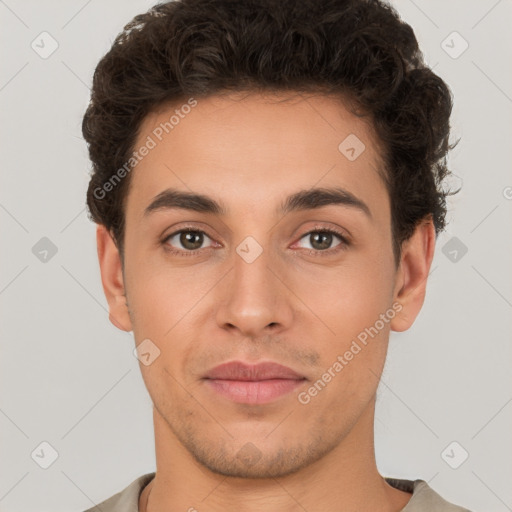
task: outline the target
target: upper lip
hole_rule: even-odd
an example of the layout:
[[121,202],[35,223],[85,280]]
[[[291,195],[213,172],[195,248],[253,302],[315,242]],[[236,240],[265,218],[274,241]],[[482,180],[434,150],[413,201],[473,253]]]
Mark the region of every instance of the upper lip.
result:
[[257,381],[273,379],[291,379],[296,380],[305,379],[305,376],[299,374],[290,368],[273,362],[264,362],[256,364],[249,364],[239,361],[232,361],[216,366],[203,377],[207,379],[216,379],[246,381]]

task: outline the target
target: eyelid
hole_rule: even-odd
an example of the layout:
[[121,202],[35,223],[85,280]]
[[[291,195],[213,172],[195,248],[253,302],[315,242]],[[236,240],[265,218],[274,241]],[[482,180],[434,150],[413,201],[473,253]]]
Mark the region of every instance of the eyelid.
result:
[[210,228],[208,225],[201,222],[195,222],[192,224],[185,221],[182,223],[178,223],[172,227],[172,230],[165,229],[161,237],[162,240],[168,239],[168,238],[184,231],[189,231],[198,232],[206,234],[209,238],[213,239],[213,237],[209,234]]
[[329,232],[334,234],[341,238],[346,244],[350,243],[352,238],[349,232],[345,229],[328,225],[321,225],[317,224],[312,228],[302,235],[301,238],[312,233],[319,232]]

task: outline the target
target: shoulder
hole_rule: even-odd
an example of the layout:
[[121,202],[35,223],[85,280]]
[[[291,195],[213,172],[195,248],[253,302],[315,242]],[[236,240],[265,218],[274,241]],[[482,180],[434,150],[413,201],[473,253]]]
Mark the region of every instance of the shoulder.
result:
[[138,512],[138,504],[140,494],[146,485],[152,480],[156,473],[153,472],[142,475],[130,483],[126,488],[84,512]]
[[388,483],[394,487],[404,491],[412,493],[412,497],[405,507],[399,512],[472,512],[467,509],[447,501],[429,486],[426,481],[420,479],[414,480],[407,480],[391,478],[384,478]]

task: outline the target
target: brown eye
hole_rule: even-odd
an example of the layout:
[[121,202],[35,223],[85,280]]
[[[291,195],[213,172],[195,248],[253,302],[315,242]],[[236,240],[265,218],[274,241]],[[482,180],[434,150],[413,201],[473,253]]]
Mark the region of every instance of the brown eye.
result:
[[200,249],[206,239],[210,239],[205,233],[201,231],[191,230],[182,230],[172,234],[168,236],[164,242],[167,243],[176,249],[184,251],[192,251]]
[[333,240],[333,235],[330,233],[319,232],[321,233],[314,233],[309,235],[311,244],[314,249],[319,250],[324,250],[330,248]]
[[[303,248],[310,249],[321,251],[325,251],[336,247],[344,242],[344,239],[340,235],[330,231],[331,230],[316,230],[308,233],[301,238],[307,240],[311,246]],[[333,245],[333,242],[336,237],[339,241],[337,244]]]

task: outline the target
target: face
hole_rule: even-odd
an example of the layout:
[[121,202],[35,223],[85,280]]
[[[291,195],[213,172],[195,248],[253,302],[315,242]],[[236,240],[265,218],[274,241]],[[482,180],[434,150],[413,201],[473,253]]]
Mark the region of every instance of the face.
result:
[[[146,361],[140,368],[159,421],[196,461],[218,474],[245,477],[275,477],[293,473],[331,453],[352,430],[369,428],[374,397],[385,359],[389,333],[401,314],[399,290],[404,288],[402,267],[395,264],[392,248],[390,202],[381,174],[380,155],[368,124],[351,114],[339,100],[323,96],[211,96],[186,109],[177,105],[150,114],[142,124],[135,147],[152,146],[134,169],[126,206],[125,257],[122,285],[129,307],[111,297],[111,318],[119,328],[133,330],[136,344],[145,343]],[[204,378],[214,367],[233,360],[251,364],[272,361],[292,369],[302,379],[251,385]],[[166,131],[162,129],[176,110],[180,111]],[[204,196],[190,200],[178,193]]]

